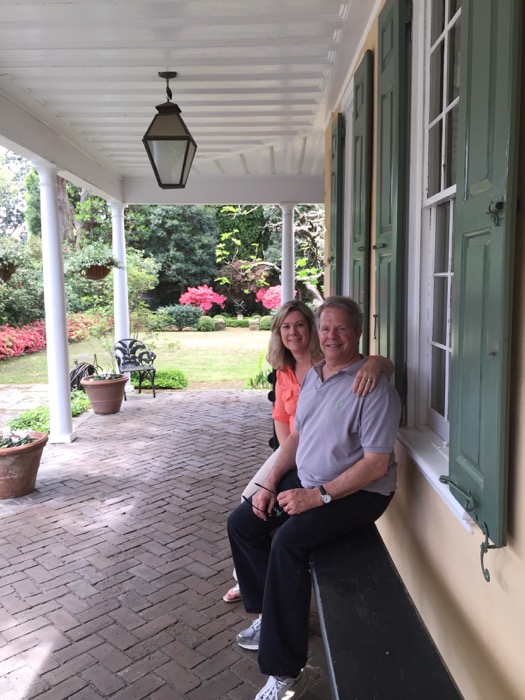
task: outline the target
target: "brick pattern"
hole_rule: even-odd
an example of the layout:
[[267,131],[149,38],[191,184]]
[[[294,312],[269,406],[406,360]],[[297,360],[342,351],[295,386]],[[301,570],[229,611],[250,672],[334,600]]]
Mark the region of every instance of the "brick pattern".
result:
[[[139,699],[238,700],[252,698],[265,679],[257,669],[256,654],[237,647],[234,635],[252,621],[240,604],[226,604],[220,599],[232,581],[232,565],[225,529],[226,516],[237,505],[242,488],[269,453],[268,441],[271,431],[270,408],[264,391],[185,391],[128,397],[120,413],[113,416],[92,415],[79,426],[77,440],[67,445],[48,445],[45,449],[35,492],[21,499],[0,501],[0,696],[5,700],[54,700]],[[330,698],[317,619],[312,610],[309,664],[317,669],[316,678],[305,696],[306,700]]]

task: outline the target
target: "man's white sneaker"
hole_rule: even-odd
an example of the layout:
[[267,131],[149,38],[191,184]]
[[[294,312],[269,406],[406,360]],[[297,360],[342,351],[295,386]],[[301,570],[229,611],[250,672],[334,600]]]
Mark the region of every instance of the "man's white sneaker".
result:
[[304,670],[295,678],[291,678],[280,680],[273,676],[269,677],[267,682],[263,688],[256,695],[255,700],[298,700],[303,694],[306,689],[308,680]]
[[257,617],[253,622],[251,626],[237,635],[236,640],[239,646],[245,649],[252,650],[258,650],[260,637],[261,617]]

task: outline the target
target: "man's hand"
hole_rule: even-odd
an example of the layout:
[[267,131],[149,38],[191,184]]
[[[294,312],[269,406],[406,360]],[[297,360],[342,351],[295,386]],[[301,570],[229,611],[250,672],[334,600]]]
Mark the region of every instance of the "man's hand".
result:
[[270,491],[263,488],[260,488],[254,495],[252,498],[252,509],[255,515],[266,522],[272,509],[277,502],[277,498],[275,494]]
[[277,497],[278,505],[284,510],[287,515],[297,515],[319,506],[324,505],[321,496],[319,489],[315,488],[300,488],[298,489],[293,489],[281,492]]

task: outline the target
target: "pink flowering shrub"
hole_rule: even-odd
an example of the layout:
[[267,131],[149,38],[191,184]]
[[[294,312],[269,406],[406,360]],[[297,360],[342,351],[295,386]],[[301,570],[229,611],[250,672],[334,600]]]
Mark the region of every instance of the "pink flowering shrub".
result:
[[266,309],[273,310],[281,306],[282,290],[281,285],[275,285],[275,286],[259,289],[255,297],[256,301],[261,303]]
[[227,298],[213,291],[213,289],[207,285],[202,285],[198,287],[189,287],[187,292],[181,295],[178,303],[185,305],[190,305],[200,307],[203,313],[207,313],[211,308],[213,304],[217,304],[220,308],[224,308],[224,304]]
[[[8,325],[0,326],[0,361],[7,360],[23,355],[42,351],[46,346],[46,334],[44,321],[38,321],[18,328]],[[68,318],[68,342],[75,342],[85,339],[91,334],[92,324],[83,314],[71,314]]]

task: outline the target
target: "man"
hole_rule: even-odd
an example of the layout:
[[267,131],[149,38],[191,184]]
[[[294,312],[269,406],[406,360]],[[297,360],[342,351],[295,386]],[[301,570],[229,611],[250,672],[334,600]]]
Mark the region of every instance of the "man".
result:
[[311,592],[309,553],[339,536],[377,520],[388,506],[396,487],[396,466],[393,452],[400,416],[400,400],[394,388],[382,374],[373,393],[359,398],[352,390],[355,375],[364,362],[358,351],[362,328],[362,315],[358,304],[346,297],[330,297],[318,308],[316,319],[321,347],[325,359],[308,372],[302,384],[294,428],[265,482],[249,503],[242,504],[228,518],[228,530],[234,562],[246,611],[263,615],[236,638],[243,648],[258,649],[259,670],[270,677],[255,700],[298,699],[305,689],[307,680],[303,670],[307,660],[309,611]]

